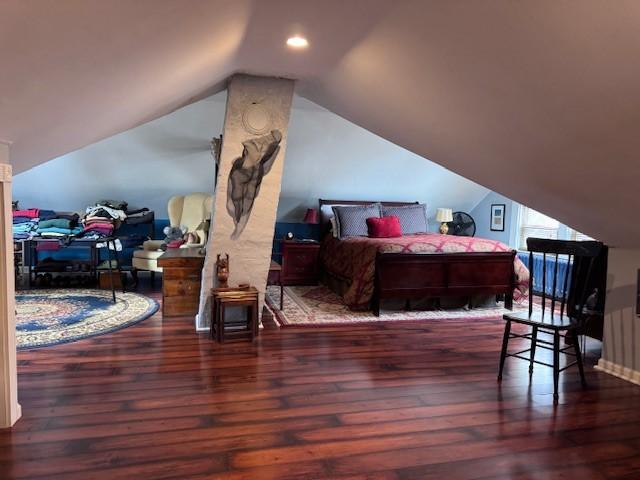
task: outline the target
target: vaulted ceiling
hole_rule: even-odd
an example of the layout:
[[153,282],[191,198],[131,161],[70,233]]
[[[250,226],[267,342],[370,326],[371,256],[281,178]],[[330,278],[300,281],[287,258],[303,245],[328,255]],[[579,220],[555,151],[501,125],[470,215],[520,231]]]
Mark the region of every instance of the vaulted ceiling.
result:
[[[298,93],[387,139],[471,179],[616,246],[640,246],[639,208],[640,150],[640,1],[544,0],[517,3],[509,0],[306,0],[4,0],[0,5],[0,139],[12,142],[12,161],[16,173],[157,117],[223,88],[227,78],[237,71],[298,79]],[[284,39],[297,31],[308,37],[311,46],[305,51],[287,50]]]

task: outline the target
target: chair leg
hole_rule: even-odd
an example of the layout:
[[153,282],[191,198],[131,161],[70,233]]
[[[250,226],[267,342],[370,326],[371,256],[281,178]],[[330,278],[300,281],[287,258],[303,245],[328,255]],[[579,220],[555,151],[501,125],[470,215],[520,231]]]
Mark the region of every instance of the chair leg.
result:
[[504,307],[509,310],[513,310],[513,291],[509,292],[511,293],[505,294],[504,304]]
[[533,326],[532,329],[531,346],[529,371],[530,375],[532,375],[534,368],[534,362],[537,343],[538,326]]
[[499,368],[498,381],[502,381],[503,368],[507,353],[509,337],[510,337],[511,321],[507,319],[505,326],[502,345]]
[[571,333],[574,349],[576,355],[576,359],[580,375],[583,388],[587,386],[585,377],[584,372],[583,360],[582,355],[580,348],[578,336],[576,329],[572,329]]
[[553,354],[554,358],[553,363],[554,394],[553,393],[554,401],[555,405],[558,401],[559,396],[558,394],[560,366],[559,367],[560,359],[560,334],[557,329],[554,333],[554,347]]
[[132,289],[136,289],[138,285],[138,272],[137,268],[133,267],[131,271],[131,274],[133,281]]

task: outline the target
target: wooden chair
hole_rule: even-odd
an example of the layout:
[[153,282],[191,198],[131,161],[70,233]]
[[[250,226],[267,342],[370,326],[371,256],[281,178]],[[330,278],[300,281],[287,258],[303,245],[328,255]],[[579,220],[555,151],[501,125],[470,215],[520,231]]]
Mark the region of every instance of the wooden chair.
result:
[[[592,241],[583,242],[528,238],[529,264],[530,273],[529,286],[529,307],[527,312],[505,314],[503,317],[506,322],[500,359],[498,381],[502,379],[503,368],[506,357],[516,357],[529,362],[529,374],[532,375],[534,363],[544,365],[553,368],[554,382],[554,404],[558,399],[559,373],[577,364],[583,387],[587,387],[577,332],[581,330],[584,313],[584,307],[588,292],[588,281],[581,282],[574,287],[569,276],[570,267],[566,267],[563,278],[558,278],[559,257],[582,271],[573,272],[572,279],[583,273],[583,278],[590,278],[595,260],[603,246],[600,242]],[[534,291],[534,279],[533,262],[534,254],[541,254],[543,258],[542,279],[542,291]],[[522,338],[531,340],[530,348],[513,353],[508,353],[508,343],[510,338]],[[553,365],[535,360],[536,347],[553,351]],[[531,332],[523,335],[511,333],[511,322],[532,326]],[[560,369],[560,353],[575,357],[575,361]],[[560,349],[560,333],[565,333],[569,338],[571,344]],[[539,333],[545,333],[553,336],[553,342],[537,338]],[[547,279],[549,267],[547,263],[548,257],[553,264],[552,279]],[[542,301],[539,309],[534,309],[534,296],[540,296]],[[546,289],[550,280],[551,290]],[[529,352],[529,357],[522,356]]]

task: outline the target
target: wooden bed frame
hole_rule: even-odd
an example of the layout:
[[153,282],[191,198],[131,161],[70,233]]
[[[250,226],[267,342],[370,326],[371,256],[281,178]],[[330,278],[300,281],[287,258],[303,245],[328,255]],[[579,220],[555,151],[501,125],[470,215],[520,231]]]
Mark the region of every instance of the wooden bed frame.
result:
[[[516,284],[514,265],[516,250],[508,252],[476,252],[433,254],[425,253],[379,253],[376,258],[375,273],[375,288],[371,307],[377,317],[380,312],[380,302],[384,299],[396,298],[405,299],[431,297],[487,295],[505,295],[505,308],[512,309],[513,301],[513,294]],[[373,201],[360,201],[326,200],[320,199],[319,205],[321,234],[322,238],[330,230],[331,206],[350,205],[364,205],[377,202]],[[418,202],[378,202],[386,206],[399,206],[416,204]],[[331,274],[321,265],[325,274]]]

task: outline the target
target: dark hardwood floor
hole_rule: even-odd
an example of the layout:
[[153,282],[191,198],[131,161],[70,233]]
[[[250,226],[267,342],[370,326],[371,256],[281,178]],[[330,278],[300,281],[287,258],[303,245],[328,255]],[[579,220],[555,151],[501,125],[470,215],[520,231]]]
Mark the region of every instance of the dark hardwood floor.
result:
[[[11,431],[0,432],[0,478],[73,479],[308,479],[392,480],[401,479],[640,479],[640,388],[588,368],[589,389],[583,392],[575,369],[562,374],[560,405],[553,407],[551,369],[537,367],[530,384],[526,363],[508,358],[502,385],[495,382],[503,320],[451,321],[307,329],[265,329],[256,344],[212,344],[205,335],[194,335],[192,318],[163,319],[160,313],[140,324],[115,333],[62,346],[19,353],[19,387],[24,416]],[[598,357],[595,350],[589,354],[591,363]]]

